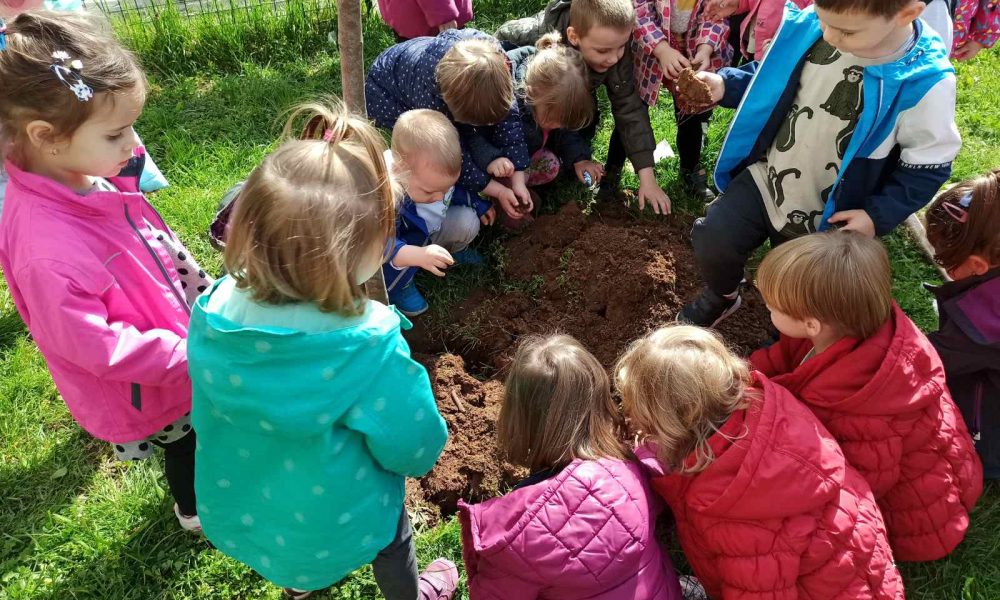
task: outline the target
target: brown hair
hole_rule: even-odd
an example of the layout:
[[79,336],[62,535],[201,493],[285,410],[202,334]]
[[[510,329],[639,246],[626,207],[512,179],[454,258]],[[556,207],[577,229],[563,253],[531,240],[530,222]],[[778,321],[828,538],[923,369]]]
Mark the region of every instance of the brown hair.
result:
[[609,379],[605,370],[593,355],[572,337],[565,335],[529,336],[520,343],[507,378],[504,401],[497,423],[498,444],[511,462],[527,467],[532,471],[565,465],[574,459],[625,458],[625,450],[621,440],[621,417],[611,396]]
[[395,159],[393,165],[394,170],[404,172],[410,168],[418,158],[425,158],[449,175],[457,176],[461,173],[462,153],[458,131],[446,116],[439,112],[427,109],[416,109],[401,113],[392,130],[391,149]]
[[497,124],[508,115],[514,102],[512,77],[507,57],[495,41],[483,39],[470,39],[458,42],[446,52],[436,67],[436,79],[443,99],[456,121],[467,124],[483,126]]
[[[23,12],[7,24],[6,47],[0,54],[0,123],[4,138],[2,146],[10,145],[11,157],[16,163],[24,160],[22,151],[26,143],[26,126],[37,119],[53,125],[53,142],[68,138],[105,102],[114,102],[115,96],[130,93],[146,94],[146,79],[135,56],[116,41],[103,20],[86,14],[46,11]],[[83,82],[93,90],[94,98],[83,102],[51,70],[56,52],[67,53],[70,61],[78,61],[82,66],[78,73]]]
[[[951,270],[961,265],[970,255],[979,255],[988,261],[991,267],[1000,264],[1000,168],[986,174],[960,183],[938,196],[926,213],[927,237],[935,251],[935,261],[946,270]],[[964,213],[965,223],[959,220]]]
[[890,318],[892,303],[890,263],[882,242],[851,231],[832,231],[801,237],[781,244],[765,257],[756,274],[757,286],[769,306],[796,319],[813,318],[832,326],[842,335],[860,339],[869,337]]
[[544,115],[547,121],[556,120],[562,129],[578,130],[588,125],[594,118],[595,108],[589,85],[589,69],[580,52],[562,44],[560,33],[552,32],[542,37],[536,44],[538,51],[529,61],[523,82],[525,98],[538,115]]
[[241,289],[249,289],[256,301],[273,304],[313,302],[323,311],[360,315],[364,310],[364,290],[356,281],[359,269],[380,252],[393,232],[395,215],[394,196],[383,157],[385,146],[379,133],[365,119],[348,113],[341,103],[333,98],[325,103],[305,104],[294,109],[285,127],[284,138],[289,139],[295,123],[305,116],[308,120],[301,140],[286,141],[253,171],[240,193],[225,250],[225,266]]
[[672,325],[657,330],[634,342],[619,359],[615,368],[615,381],[622,398],[623,408],[633,427],[655,443],[659,460],[666,465],[682,473],[694,473],[706,469],[715,458],[708,441],[734,411],[747,407],[750,371],[745,362],[730,352],[715,332],[697,327],[684,325]]
[[815,4],[818,8],[840,14],[849,13],[859,13],[872,16],[878,16],[886,18],[892,18],[905,8],[912,4],[916,0],[815,0]]
[[571,5],[569,22],[579,36],[584,37],[594,26],[602,26],[617,30],[634,29],[636,25],[636,17],[633,3],[626,0],[573,0]]

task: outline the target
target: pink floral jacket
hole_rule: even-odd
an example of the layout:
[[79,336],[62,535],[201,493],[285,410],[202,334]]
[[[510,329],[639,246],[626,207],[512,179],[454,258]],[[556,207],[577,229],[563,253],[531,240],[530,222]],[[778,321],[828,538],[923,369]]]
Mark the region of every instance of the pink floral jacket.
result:
[[688,30],[683,39],[677,39],[670,29],[670,15],[674,0],[632,0],[636,10],[637,23],[633,33],[635,65],[636,88],[641,98],[651,107],[656,103],[664,77],[653,51],[661,41],[666,41],[689,58],[694,56],[699,45],[708,44],[715,48],[708,70],[715,71],[730,64],[734,52],[727,42],[730,29],[726,21],[709,21],[704,16],[705,0],[697,0],[692,15]]
[[1000,37],[1000,2],[996,0],[961,0],[955,10],[954,19],[954,36],[953,49],[957,50],[963,46],[969,41],[976,41],[988,49],[994,46]]

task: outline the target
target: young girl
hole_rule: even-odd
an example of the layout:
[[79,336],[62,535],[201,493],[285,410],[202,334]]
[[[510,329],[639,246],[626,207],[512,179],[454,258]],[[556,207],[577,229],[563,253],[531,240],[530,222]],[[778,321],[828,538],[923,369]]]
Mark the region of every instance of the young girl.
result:
[[[992,48],[1000,37],[1000,4],[995,0],[955,0],[952,52],[952,58],[961,61],[972,60],[981,50]],[[949,4],[940,0],[936,0],[936,4]]]
[[[673,92],[680,72],[686,68],[715,71],[730,64],[734,52],[727,42],[729,31],[726,20],[711,20],[707,17],[703,0],[670,0],[666,2],[650,0],[635,0],[636,12],[636,26],[633,36],[641,51],[635,53],[635,67],[636,88],[648,106],[655,106],[662,82]],[[677,124],[677,145],[680,162],[680,176],[689,193],[706,202],[713,200],[716,195],[708,188],[706,170],[701,165],[701,152],[710,119],[713,111],[687,105],[674,93],[674,111]],[[619,170],[624,162],[624,153],[619,134],[613,133],[607,166],[608,170]]]
[[856,600],[903,598],[902,581],[894,563],[883,521],[868,484],[846,461],[835,441],[809,410],[778,385],[749,370],[745,362],[732,354],[712,331],[691,326],[673,326],[660,329],[635,342],[617,362],[615,379],[630,425],[649,442],[636,453],[653,474],[652,486],[672,508],[683,552],[711,598],[763,597]]
[[378,0],[378,12],[385,22],[394,31],[397,42],[423,36],[434,36],[449,29],[460,28],[473,19],[472,0]]
[[[744,15],[739,33],[739,48],[735,48],[748,60],[762,60],[764,54],[782,21],[786,0],[707,0],[705,13],[708,19],[719,20],[735,15]],[[812,4],[812,0],[789,0],[799,8],[804,8]],[[936,0],[942,4],[943,0]]]
[[249,176],[236,206],[225,250],[226,275],[197,300],[192,317],[189,352],[194,398],[193,420],[200,433],[196,487],[205,535],[223,552],[247,564],[297,599],[330,585],[364,564],[372,563],[376,580],[387,600],[450,599],[458,579],[454,564],[439,559],[418,579],[410,524],[403,505],[405,476],[421,476],[432,467],[448,436],[423,366],[413,360],[400,330],[411,325],[398,313],[365,297],[362,285],[378,268],[395,219],[393,192],[383,158],[385,147],[377,131],[363,119],[346,114],[343,109],[311,105],[296,110],[285,129],[286,138],[297,118],[307,116],[315,139],[286,141]]
[[474,506],[458,503],[470,597],[477,600],[546,598],[620,600],[681,600],[680,588],[667,554],[662,551],[655,536],[656,504],[638,465],[628,460],[621,440],[622,422],[611,395],[607,373],[594,356],[569,336],[528,337],[519,347],[506,382],[505,397],[497,425],[498,442],[510,461],[525,467],[532,473],[508,494]]
[[54,381],[75,419],[92,435],[112,443],[119,459],[148,458],[154,445],[165,448],[165,470],[178,518],[184,529],[198,529],[193,479],[195,437],[189,421],[190,383],[187,372],[186,343],[190,303],[209,283],[205,274],[138,189],[145,156],[132,127],[144,107],[146,79],[133,55],[116,43],[102,23],[85,15],[40,11],[21,14],[8,24],[0,57],[0,124],[4,133],[5,170],[10,176],[0,228],[0,263],[17,308],[49,366]]
[[1000,168],[980,177],[960,183],[938,197],[926,214],[928,238],[936,251],[936,259],[953,280],[929,289],[936,295],[940,323],[938,331],[928,334],[944,365],[948,388],[963,414],[983,463],[985,478],[1000,479]]

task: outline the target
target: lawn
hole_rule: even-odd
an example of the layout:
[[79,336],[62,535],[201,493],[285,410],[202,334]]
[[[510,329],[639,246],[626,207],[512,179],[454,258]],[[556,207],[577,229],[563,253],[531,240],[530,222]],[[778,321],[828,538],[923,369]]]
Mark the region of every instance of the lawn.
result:
[[[280,590],[177,527],[159,462],[116,463],[108,446],[89,437],[74,424],[52,383],[43,360],[26,333],[5,286],[0,288],[0,600],[91,598],[136,599],[232,598],[280,598]],[[206,230],[218,200],[228,187],[246,175],[274,144],[283,111],[298,101],[339,90],[338,53],[328,40],[330,10],[292,2],[285,18],[254,11],[220,24],[211,20],[185,22],[169,13],[150,25],[120,25],[121,34],[136,48],[148,68],[153,89],[137,129],[173,185],[151,199],[204,265],[217,273],[220,261],[208,244]],[[997,600],[1000,596],[1000,485],[989,485],[973,517],[968,538],[950,558],[926,565],[902,565],[909,599]],[[1000,164],[1000,55],[993,52],[959,68],[959,126],[966,144],[955,166],[956,181]],[[896,297],[923,328],[934,328],[936,316],[921,283],[937,276],[907,237],[898,233],[888,240],[893,262]],[[462,565],[457,525],[451,521],[435,528],[418,527],[418,549],[421,565],[442,554]],[[496,268],[435,286],[430,296],[439,318],[472,285],[500,285],[502,277]],[[489,31],[506,18],[533,11],[539,0],[526,4],[507,0],[477,1],[475,26]],[[377,598],[379,594],[367,566],[320,598]],[[391,43],[391,35],[372,14],[365,21],[367,60]],[[681,199],[675,182],[676,160],[667,160],[657,168],[661,180],[682,210],[695,211],[700,207]],[[652,114],[658,139],[673,139],[673,118],[669,105],[663,104]],[[710,130],[710,155],[718,151],[729,115],[720,110]],[[579,189],[559,194],[562,199],[582,199]],[[498,246],[488,239],[488,256]],[[610,132],[605,121],[601,141]]]

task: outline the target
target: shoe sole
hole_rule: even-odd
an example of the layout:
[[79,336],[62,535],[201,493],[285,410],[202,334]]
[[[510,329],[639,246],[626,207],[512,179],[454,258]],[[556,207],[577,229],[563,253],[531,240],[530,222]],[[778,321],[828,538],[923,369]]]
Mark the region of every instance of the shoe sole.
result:
[[407,311],[402,309],[397,306],[397,309],[404,315],[408,317],[416,317],[421,315],[425,313],[429,310],[429,306],[424,307],[418,311]]
[[[711,325],[704,326],[708,328],[714,328],[741,307],[742,303],[742,296],[737,296],[736,301],[721,314]],[[679,324],[694,325],[699,326],[696,324],[687,320],[682,317],[682,311],[679,311],[675,317],[675,322]]]

